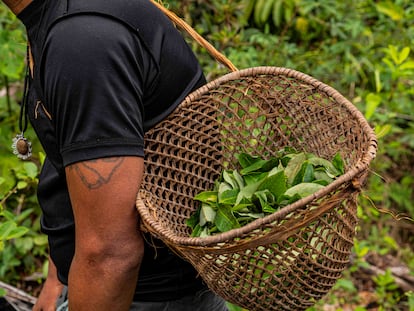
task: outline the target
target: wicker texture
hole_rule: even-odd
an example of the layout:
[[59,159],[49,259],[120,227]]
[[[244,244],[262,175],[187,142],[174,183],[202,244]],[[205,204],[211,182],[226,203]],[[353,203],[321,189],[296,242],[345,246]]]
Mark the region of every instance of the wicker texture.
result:
[[[202,87],[188,96],[170,116],[146,134],[146,171],[137,202],[137,208],[141,216],[143,229],[160,238],[182,257],[192,263],[209,287],[225,299],[249,310],[303,310],[312,305],[329,291],[348,264],[357,222],[356,209],[356,198],[365,179],[370,161],[375,157],[376,149],[375,135],[359,111],[334,89],[305,74],[290,69],[274,67],[257,67],[230,73]],[[346,163],[346,173],[329,185],[316,193],[281,209],[273,214],[231,231],[205,238],[192,238],[185,222],[199,205],[192,198],[201,191],[210,189],[224,168],[229,169],[237,162],[234,154],[244,152],[268,158],[286,145],[330,159],[339,151]]]

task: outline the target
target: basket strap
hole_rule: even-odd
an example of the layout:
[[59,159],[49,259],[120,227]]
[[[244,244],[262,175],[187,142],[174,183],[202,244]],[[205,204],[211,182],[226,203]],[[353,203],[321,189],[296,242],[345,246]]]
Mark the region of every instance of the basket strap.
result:
[[160,2],[160,0],[151,0],[155,6],[159,8],[174,24],[180,28],[188,33],[193,39],[207,50],[211,56],[221,63],[233,72],[238,70],[232,63],[228,58],[221,53],[219,51],[200,35],[188,24],[174,13],[163,6]]

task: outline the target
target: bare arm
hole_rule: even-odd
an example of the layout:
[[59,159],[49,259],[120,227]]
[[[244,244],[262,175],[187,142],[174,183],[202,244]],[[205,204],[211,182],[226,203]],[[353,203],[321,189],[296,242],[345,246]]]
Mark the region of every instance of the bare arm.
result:
[[137,225],[138,216],[135,207],[135,201],[143,173],[143,159],[138,157],[119,157],[115,158],[106,158],[78,163],[71,165],[66,168],[67,181],[74,213],[76,233],[76,242],[75,253],[69,275],[69,309],[78,311],[109,310],[129,310],[137,280],[138,272],[144,251],[143,240]]

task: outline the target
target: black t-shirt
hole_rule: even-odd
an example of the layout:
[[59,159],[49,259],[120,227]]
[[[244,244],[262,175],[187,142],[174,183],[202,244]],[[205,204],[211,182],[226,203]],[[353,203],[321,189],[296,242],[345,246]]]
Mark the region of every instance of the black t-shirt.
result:
[[[35,0],[18,16],[26,26],[35,63],[34,79],[30,89],[28,113],[32,124],[47,154],[40,178],[38,189],[38,197],[43,213],[41,222],[42,230],[49,236],[50,254],[58,269],[58,276],[63,283],[67,283],[69,267],[74,253],[74,222],[65,177],[64,167],[76,162],[111,156],[144,156],[144,132],[167,116],[183,99],[189,92],[204,84],[205,80],[197,60],[184,40],[168,19],[147,0],[123,0],[113,1],[81,0],[51,1]],[[158,247],[156,251],[152,246],[146,245],[145,255],[140,271],[136,294],[136,300],[149,301],[168,300],[177,298],[200,289],[203,285],[192,266],[175,255],[159,241],[153,241]]]

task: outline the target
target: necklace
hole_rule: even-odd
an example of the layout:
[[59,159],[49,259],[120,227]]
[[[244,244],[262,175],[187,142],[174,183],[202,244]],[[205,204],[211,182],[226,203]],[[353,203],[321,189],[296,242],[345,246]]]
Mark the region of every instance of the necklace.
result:
[[29,75],[30,74],[29,69],[29,55],[30,51],[29,50],[29,46],[27,46],[27,56],[26,62],[27,62],[24,82],[23,95],[21,103],[20,113],[19,120],[19,127],[20,133],[16,135],[13,139],[12,148],[15,155],[19,158],[23,160],[31,159],[32,151],[32,145],[30,141],[24,136],[24,132],[26,131],[28,123],[27,109],[28,103]]
[[[24,132],[27,130],[28,122],[28,116],[27,112],[28,102],[28,96],[30,81],[30,74],[33,73],[34,67],[32,61],[30,46],[28,41],[26,55],[26,68],[21,106],[19,120],[19,129],[20,133],[15,136],[12,141],[12,147],[13,153],[20,159],[25,160],[29,159],[32,155],[32,143],[24,136]],[[42,23],[47,4],[45,0],[42,8],[39,22],[38,27],[36,31],[35,37],[35,41],[39,40],[38,39],[39,30],[42,25]]]

